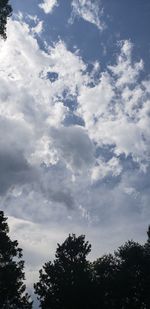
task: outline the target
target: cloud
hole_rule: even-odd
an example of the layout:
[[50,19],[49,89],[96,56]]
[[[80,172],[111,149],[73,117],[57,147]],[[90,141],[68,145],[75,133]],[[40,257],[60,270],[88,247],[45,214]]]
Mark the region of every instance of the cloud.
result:
[[[105,72],[101,72],[100,78],[92,87],[90,83],[93,78],[93,72],[89,75],[86,65],[78,54],[70,52],[62,41],[59,41],[52,46],[48,46],[46,51],[41,50],[33,33],[28,25],[22,19],[18,21],[10,21],[8,27],[8,39],[6,43],[1,42],[1,53],[0,57],[1,67],[0,111],[2,128],[1,130],[4,153],[1,153],[3,160],[12,161],[13,168],[13,174],[10,178],[7,161],[3,163],[3,172],[6,176],[1,178],[1,188],[5,191],[14,192],[14,186],[25,186],[20,197],[22,202],[25,191],[30,192],[30,181],[32,185],[32,190],[42,195],[48,202],[52,201],[57,204],[62,203],[71,209],[71,204],[75,206],[76,192],[79,180],[82,174],[88,175],[90,184],[91,179],[95,181],[104,179],[111,175],[114,178],[123,172],[123,164],[120,156],[125,155],[127,159],[130,155],[133,161],[137,163],[141,169],[146,170],[149,156],[149,132],[148,127],[149,119],[148,80],[138,82],[140,73],[143,68],[142,61],[136,62],[132,61],[132,44],[128,41],[120,42],[116,63],[108,67]],[[78,125],[65,126],[65,118],[78,116],[83,122],[84,128]],[[110,157],[107,162],[101,151],[96,157],[96,149],[107,147]],[[76,106],[74,112],[64,103],[71,98]],[[50,72],[57,74],[57,78],[52,81],[49,77]],[[73,188],[69,189],[70,180]],[[130,73],[127,80],[126,72]],[[73,178],[77,172],[77,178]],[[3,139],[4,133],[7,138]]]
[[36,25],[36,26],[32,28],[32,31],[37,34],[40,34],[43,30],[43,21],[39,21]]
[[[1,186],[5,195],[4,205],[7,205],[8,200],[14,212],[13,204],[21,204],[25,214],[25,208],[27,207],[28,216],[35,211],[35,207],[30,212],[27,206],[28,202],[35,204],[34,199],[41,201],[41,203],[49,203],[53,202],[57,208],[61,204],[71,209],[76,206],[75,199],[70,185],[75,169],[80,173],[84,170],[89,170],[94,161],[94,153],[93,146],[85,130],[81,127],[64,127],[64,121],[66,117],[70,115],[70,109],[64,105],[64,92],[66,98],[77,96],[80,87],[90,79],[86,71],[86,66],[78,54],[71,53],[62,41],[50,46],[45,52],[39,48],[36,38],[28,25],[23,21],[21,16],[19,21],[10,21],[8,27],[8,39],[5,43],[1,42],[1,73],[0,108],[2,130],[1,130],[4,151],[3,158],[3,177],[1,177]],[[55,72],[59,77],[52,83],[48,76],[49,72]],[[12,176],[10,173],[8,159],[14,164]],[[29,199],[24,202],[24,197],[28,195]],[[5,131],[5,139],[3,138]]]
[[121,51],[117,59],[117,64],[108,66],[108,67],[112,72],[116,79],[116,86],[119,87],[123,87],[127,85],[130,85],[135,84],[138,78],[141,71],[142,69],[143,71],[143,62],[141,59],[139,62],[135,62],[133,65],[132,58],[132,52],[133,46],[131,42],[127,40],[123,41],[121,41],[119,45],[121,49]]
[[109,75],[104,73],[105,74],[102,74],[98,84],[93,87],[87,87],[87,85],[83,86],[78,97],[79,105],[79,111],[82,110],[81,113],[85,113],[83,114],[86,115],[87,120],[89,116],[89,121],[91,121],[91,116],[93,116],[93,125],[95,125],[95,119],[99,120],[103,114],[107,109],[109,104],[112,100],[114,95],[113,85],[111,84],[111,80]]
[[93,87],[85,85],[81,87],[78,99],[78,110],[79,114],[84,120],[85,126],[89,133],[90,138],[96,142],[99,147],[103,147],[103,145],[113,146],[115,155],[119,156],[124,153],[126,157],[130,155],[132,156],[133,160],[139,164],[141,168],[146,167],[149,160],[150,149],[149,146],[149,134],[147,130],[149,104],[148,93],[143,87],[144,84],[140,82],[140,74],[143,69],[143,61],[135,62],[132,59],[132,49],[133,47],[130,41],[123,41],[120,46],[121,50],[117,58],[117,63],[108,67],[106,72],[102,72],[99,81]]
[[89,169],[89,167],[93,164],[94,160],[94,148],[84,128],[77,126],[70,126],[72,127],[67,127],[61,128],[58,130],[54,130],[52,131],[52,135],[54,142],[55,148],[57,149],[58,153],[59,161],[63,158],[65,162],[67,167],[71,168],[74,172],[74,173],[79,172],[77,173],[82,172],[85,168]]
[[58,0],[43,0],[43,3],[40,3],[39,6],[45,13],[45,14],[52,13],[52,12],[54,8],[54,7],[58,5]]
[[104,178],[109,176],[111,175],[113,177],[119,176],[121,174],[122,170],[121,163],[120,165],[119,159],[118,159],[114,157],[107,162],[103,162],[102,160],[98,160],[97,163],[97,165],[92,169],[92,173],[91,177],[94,182],[98,180],[104,179]]
[[[93,244],[93,259],[101,254],[114,249],[128,238],[133,238],[143,241],[149,218],[149,170],[150,138],[149,124],[150,106],[149,98],[150,90],[150,82],[147,76],[143,80],[141,75],[144,65],[142,61],[135,61],[132,56],[134,48],[129,40],[119,44],[115,63],[108,66],[104,72],[100,72],[100,78],[94,79],[94,72],[99,69],[99,64],[95,65],[94,71],[90,74],[87,69],[87,65],[78,53],[71,52],[62,40],[45,46],[45,50],[41,49],[38,43],[38,36],[29,25],[21,20],[10,20],[8,24],[8,38],[6,42],[0,41],[0,140],[1,144],[0,155],[0,199],[1,207],[10,218],[11,232],[13,236],[17,235],[20,245],[24,250],[28,273],[32,268],[32,276],[31,281],[37,279],[37,271],[46,260],[52,257],[57,243],[63,241],[70,231],[79,234],[84,233]],[[103,242],[99,242],[100,236]]]
[[72,15],[69,21],[71,22],[69,23],[73,23],[76,16],[78,16],[82,18],[86,21],[95,25],[99,30],[103,30],[104,28],[104,24],[102,20],[103,11],[102,11],[100,2],[96,0],[93,1],[89,0],[73,0],[71,4],[72,6]]

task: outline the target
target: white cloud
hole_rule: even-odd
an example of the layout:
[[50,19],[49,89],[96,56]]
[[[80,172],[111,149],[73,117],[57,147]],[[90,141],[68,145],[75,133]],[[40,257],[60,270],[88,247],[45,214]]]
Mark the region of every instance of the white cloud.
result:
[[[93,80],[93,73],[90,77],[86,70],[86,66],[80,56],[69,51],[63,42],[59,41],[53,47],[49,46],[46,52],[40,50],[39,46],[28,25],[22,21],[10,21],[8,28],[8,39],[5,43],[1,42],[1,51],[0,58],[1,66],[0,115],[6,124],[5,135],[9,137],[5,140],[4,149],[8,149],[9,158],[22,154],[22,163],[26,163],[31,174],[31,179],[35,178],[36,173],[41,173],[39,169],[42,163],[48,167],[52,165],[57,166],[61,162],[63,169],[70,169],[74,173],[75,169],[83,173],[93,169],[92,179],[102,178],[111,173],[115,176],[122,172],[116,156],[123,154],[130,156],[144,168],[149,155],[149,132],[148,128],[149,118],[149,102],[145,95],[148,88],[148,81],[137,84],[138,76],[143,66],[141,61],[137,63],[133,63],[131,54],[133,46],[128,40],[121,44],[121,51],[117,58],[117,64],[108,67],[108,71],[102,72],[98,83],[94,87],[89,86],[90,78]],[[85,123],[85,129],[75,126],[64,128],[65,117],[70,114],[69,107],[64,106],[64,91],[68,98],[77,96],[78,104],[76,114],[81,116]],[[95,147],[102,147],[106,145],[113,145],[115,156],[106,165],[100,155],[99,164],[94,158]],[[11,126],[11,134],[10,145],[14,145],[13,154],[6,142],[10,139],[8,131]],[[58,77],[52,83],[48,78],[48,74],[54,72]],[[61,189],[63,202],[68,191]],[[56,199],[56,194],[51,193],[47,198]],[[18,183],[14,174],[12,186]],[[128,80],[125,72],[132,72]],[[72,177],[69,171],[68,177]],[[9,183],[6,189],[12,185]],[[43,187],[44,192],[48,191]],[[16,144],[16,135],[18,139]]]
[[118,159],[114,157],[113,158],[108,161],[109,162],[104,162],[104,161],[100,159],[97,161],[97,165],[92,169],[92,173],[91,177],[92,181],[96,181],[101,180],[106,177],[112,176],[113,177],[119,176],[121,174],[122,170],[121,163],[120,165],[119,159]]
[[32,28],[32,31],[35,33],[40,34],[42,32],[43,28],[43,21],[39,21],[36,25],[36,26]]
[[49,52],[50,54],[50,58],[53,63],[53,65],[50,71],[57,72],[59,76],[59,79],[53,84],[52,91],[54,91],[56,86],[57,88],[57,92],[59,92],[59,96],[62,92],[63,94],[64,89],[72,95],[72,96],[77,94],[79,89],[81,85],[88,81],[88,77],[86,74],[86,65],[83,61],[80,56],[71,52],[66,48],[65,44],[61,41],[60,41],[54,45],[56,46],[50,48]]
[[[15,186],[22,185],[29,185],[29,178],[33,182],[38,190],[42,190],[41,194],[45,194],[46,198],[61,203],[61,198],[63,203],[67,205],[72,201],[71,193],[65,188],[61,186],[60,191],[53,188],[52,191],[40,184],[40,173],[42,173],[41,164],[48,166],[54,165],[58,162],[57,153],[57,147],[55,147],[51,135],[51,127],[59,130],[68,112],[68,108],[64,106],[61,100],[65,91],[70,95],[76,95],[78,89],[84,81],[86,77],[84,73],[86,67],[78,55],[73,54],[68,50],[63,42],[59,42],[53,47],[50,46],[47,52],[40,50],[35,37],[27,24],[22,21],[10,21],[8,27],[8,38],[6,42],[1,42],[0,65],[1,74],[0,81],[2,86],[0,90],[0,112],[2,129],[1,132],[1,140],[3,144],[3,154],[1,151],[1,157],[7,159],[7,163],[0,165],[6,178],[1,179],[3,186],[3,192],[10,190]],[[59,79],[51,83],[47,76],[50,72],[56,72]],[[11,178],[9,169],[5,170],[4,168],[10,160],[13,162],[13,172]],[[46,177],[43,172],[44,182],[46,187]],[[17,161],[19,157],[20,166],[17,166]],[[22,175],[22,181],[19,180]]]
[[91,23],[95,25],[99,30],[103,30],[104,28],[104,24],[102,20],[102,10],[101,6],[100,1],[94,0],[95,1],[87,0],[73,0],[71,6],[72,4],[72,9],[73,9],[71,18],[70,19],[71,24],[73,22],[75,17],[78,16]]
[[86,86],[82,87],[81,91],[78,97],[78,100],[80,104],[79,107],[79,112],[85,116],[89,124],[90,122],[91,120],[94,126],[95,124],[95,120],[99,120],[102,116],[107,110],[109,104],[113,98],[114,94],[113,87],[111,84],[111,82],[110,78],[108,74],[102,74],[102,75],[99,82],[96,86],[92,88]]
[[105,73],[101,73],[101,77],[98,83],[93,88],[86,85],[81,88],[78,98],[79,105],[78,108],[79,115],[84,118],[86,129],[88,130],[90,138],[96,142],[99,146],[103,147],[103,145],[112,145],[116,148],[114,150],[117,155],[124,154],[127,156],[131,155],[133,159],[140,164],[141,168],[144,168],[143,161],[146,167],[149,159],[150,150],[149,143],[149,134],[147,130],[149,118],[148,114],[149,106],[149,102],[147,98],[148,94],[143,88],[145,84],[147,89],[147,84],[139,82],[140,73],[143,68],[143,61],[135,62],[132,59],[132,44],[128,41],[123,42],[121,42],[121,50],[117,58],[117,64],[111,65]]
[[43,9],[46,14],[51,13],[52,13],[52,12],[54,8],[54,7],[58,5],[58,0],[43,0],[43,3],[40,3],[39,6],[42,10]]
[[[138,77],[143,66],[142,61],[136,63],[131,59],[131,42],[125,42],[118,53],[116,63],[100,74],[100,79],[92,87],[90,82],[94,77],[87,72],[87,67],[79,54],[69,51],[66,45],[61,41],[47,47],[46,51],[41,50],[32,29],[22,21],[9,21],[8,28],[8,38],[6,42],[0,41],[0,139],[1,143],[0,156],[0,203],[10,218],[11,234],[18,238],[20,245],[24,250],[28,270],[33,269],[32,280],[36,278],[38,269],[47,258],[52,256],[50,248],[54,251],[56,242],[61,242],[69,232],[88,234],[87,238],[93,243],[93,257],[114,249],[125,240],[136,235],[141,241],[148,224],[149,212],[149,182],[148,173],[150,136],[149,125],[150,106],[149,95],[150,84],[149,80],[139,81]],[[74,124],[67,126],[65,121],[70,115],[74,118],[80,116],[85,127]],[[99,235],[105,240],[102,245],[99,241]],[[52,73],[55,77],[52,81],[49,77]],[[95,64],[95,70],[99,70],[99,65]],[[131,78],[127,79],[126,69]]]
[[127,85],[130,85],[135,84],[139,76],[140,71],[143,69],[143,61],[141,60],[138,62],[133,63],[132,60],[132,52],[133,46],[131,42],[127,40],[120,42],[121,51],[117,59],[117,64],[112,66],[111,65],[107,67],[112,71],[116,79],[116,86],[119,87],[123,87]]

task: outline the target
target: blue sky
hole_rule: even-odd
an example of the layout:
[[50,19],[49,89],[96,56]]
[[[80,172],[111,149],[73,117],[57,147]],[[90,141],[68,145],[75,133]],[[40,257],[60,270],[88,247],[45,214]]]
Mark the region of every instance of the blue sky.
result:
[[8,38],[6,42],[0,41],[0,139],[1,143],[0,156],[0,194],[1,208],[8,214],[12,237],[17,238],[25,253],[27,282],[29,289],[38,277],[38,270],[45,261],[53,257],[57,242],[62,242],[69,233],[84,234],[92,244],[92,253],[90,258],[94,259],[102,254],[111,252],[128,239],[134,239],[143,242],[146,238],[146,232],[150,219],[150,178],[149,174],[150,168],[150,66],[149,62],[150,50],[149,30],[150,26],[150,4],[148,0],[119,1],[115,0],[96,1],[86,0],[36,0],[29,1],[11,0],[13,15],[8,24]]
[[[99,60],[103,63],[110,61],[114,55],[116,41],[121,40],[130,39],[136,46],[136,57],[144,57],[147,65],[149,65],[149,61],[148,61],[150,45],[149,40],[149,16],[150,4],[148,0],[140,1],[142,0],[132,0],[132,5],[130,1],[117,0],[111,1],[112,0],[101,1],[97,1],[99,5],[101,22],[105,26],[105,31],[99,31],[99,29],[88,22],[78,16],[74,16],[74,22],[68,24],[68,20],[71,20],[72,12],[72,2],[67,0],[57,1],[57,6],[54,6],[52,12],[49,14],[45,14],[38,6],[38,1],[32,1],[20,2],[19,0],[11,1],[15,11],[17,12],[18,10],[27,14],[36,15],[42,20],[44,20],[45,25],[42,37],[47,39],[47,41],[55,41],[61,38],[65,41],[70,49],[73,50],[74,46],[80,49],[80,52],[83,58],[87,61]],[[105,57],[103,52],[107,50]]]

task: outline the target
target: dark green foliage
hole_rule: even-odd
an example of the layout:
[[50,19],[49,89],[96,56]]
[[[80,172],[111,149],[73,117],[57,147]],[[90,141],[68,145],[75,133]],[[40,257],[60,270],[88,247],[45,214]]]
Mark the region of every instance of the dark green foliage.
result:
[[82,308],[93,309],[150,309],[150,227],[148,233],[148,239],[145,245],[141,245],[133,241],[128,241],[115,252],[114,255],[105,255],[98,259],[93,263],[89,263],[86,259],[87,254],[91,251],[91,247],[82,235],[77,238],[74,234],[70,235],[62,245],[58,245],[54,262],[49,262],[45,264],[42,270],[40,270],[40,277],[39,281],[35,286],[35,291],[38,295],[40,302],[41,309],[78,309]]
[[0,37],[4,39],[8,38],[7,37],[6,32],[7,21],[8,17],[10,17],[12,12],[12,8],[10,4],[9,5],[9,0],[0,0]]
[[16,309],[25,309],[32,308],[32,304],[29,300],[28,294],[25,294],[25,286],[23,282],[24,280],[24,271],[23,273],[24,265],[24,261],[21,260],[22,256],[22,250],[18,246],[18,241],[11,241],[8,235],[9,230],[7,222],[7,218],[4,217],[4,213],[0,210],[0,308],[3,309],[7,308],[7,309],[11,308]]
[[147,233],[148,237],[147,244],[148,242],[150,246],[150,227],[149,225]]
[[94,302],[93,304],[93,308],[105,308],[109,309],[112,308],[116,309],[115,297],[114,297],[116,290],[115,280],[118,269],[116,260],[111,254],[109,255],[105,255],[98,259],[93,263],[93,298]]
[[94,297],[95,301],[94,308],[121,309],[150,309],[150,244],[149,239],[145,245],[141,245],[133,241],[128,241],[115,252],[114,256],[110,255],[106,255],[99,259],[93,263],[94,277],[93,283],[94,285]]
[[90,264],[87,262],[86,257],[91,249],[91,245],[87,242],[85,242],[85,237],[82,235],[77,237],[73,234],[68,237],[62,245],[58,245],[56,252],[55,259],[53,263],[49,262],[45,264],[42,270],[40,270],[40,278],[39,282],[35,286],[35,293],[38,294],[41,305],[41,308],[46,309],[44,308],[51,309],[55,308],[62,309],[70,309],[91,308],[90,303],[91,297],[91,293]]
[[145,272],[145,256],[144,247],[139,244],[132,241],[128,241],[124,246],[121,246],[115,254],[118,259],[118,271],[116,279],[117,289],[116,294],[118,293],[118,297],[116,295],[116,299],[118,308],[131,308],[140,309],[149,308],[145,301],[144,290]]

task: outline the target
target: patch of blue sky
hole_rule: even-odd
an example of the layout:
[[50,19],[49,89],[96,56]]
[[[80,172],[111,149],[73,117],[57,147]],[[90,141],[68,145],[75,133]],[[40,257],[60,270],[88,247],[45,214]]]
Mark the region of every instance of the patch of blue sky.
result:
[[50,80],[51,82],[52,83],[56,81],[57,79],[58,81],[58,73],[54,72],[48,72],[46,78]]
[[[150,66],[149,58],[150,50],[149,32],[150,24],[150,4],[149,0],[142,1],[140,0],[125,0],[127,1],[122,0],[118,1],[119,0],[105,0],[105,11],[110,16],[107,20],[107,28],[110,46],[110,50],[114,45],[117,40],[123,40],[130,39],[135,45],[135,51],[133,57],[137,58],[141,57],[145,63],[145,73],[149,72]],[[106,41],[106,50],[108,45]],[[115,49],[114,52],[115,55]]]
[[104,8],[103,16],[102,17],[106,26],[102,32],[93,24],[84,20],[83,18],[76,17],[71,25],[68,21],[71,15],[71,1],[65,0],[58,1],[58,6],[56,6],[51,14],[45,14],[43,10],[38,6],[41,1],[37,0],[30,1],[30,0],[23,1],[15,0],[11,0],[14,12],[20,11],[26,14],[33,15],[38,15],[38,18],[44,22],[43,27],[42,40],[46,40],[50,44],[56,42],[60,39],[65,42],[69,50],[75,53],[75,50],[79,50],[80,55],[86,63],[92,63],[95,61],[100,61],[102,70],[106,69],[106,66],[114,61],[118,49],[116,43],[120,40],[130,39],[136,47],[133,56],[135,59],[141,57],[144,59],[145,65],[145,74],[149,72],[150,66],[149,59],[150,47],[149,38],[150,16],[150,1],[145,0],[143,6],[143,1],[139,0],[132,0],[132,6],[130,0],[111,1],[111,0],[102,1],[102,5]]
[[63,124],[65,125],[63,126],[70,126],[75,125],[82,126],[84,127],[85,125],[84,120],[80,117],[72,113],[69,113],[64,120]]
[[99,147],[96,147],[95,157],[97,158],[102,157],[105,162],[106,162],[113,158],[114,156],[115,145],[103,145],[102,147],[98,146]]
[[70,112],[72,112],[76,111],[76,110],[78,106],[78,105],[77,101],[75,97],[67,97],[67,96],[65,93],[63,99],[62,97],[63,104],[69,108]]

